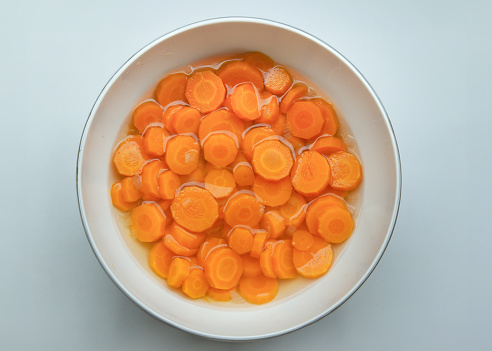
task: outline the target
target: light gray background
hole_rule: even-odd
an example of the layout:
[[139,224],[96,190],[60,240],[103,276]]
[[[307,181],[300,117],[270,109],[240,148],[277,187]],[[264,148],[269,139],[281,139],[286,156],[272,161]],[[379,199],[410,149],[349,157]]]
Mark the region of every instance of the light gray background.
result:
[[[0,155],[1,159],[0,350],[88,350],[105,349],[134,350],[180,349],[225,350],[304,350],[315,349],[351,350],[491,349],[492,296],[491,173],[491,150],[492,1],[275,1],[185,1],[173,3],[166,1],[0,1],[0,113],[1,119]],[[403,190],[399,219],[392,240],[378,267],[357,293],[331,315],[302,330],[270,340],[235,345],[206,340],[167,326],[144,313],[117,289],[100,266],[90,248],[79,217],[75,185],[75,165],[80,136],[91,107],[106,82],[129,57],[152,40],[172,30],[195,21],[227,15],[253,16],[280,21],[313,34],[341,52],[362,72],[379,95],[391,119],[402,154]]]

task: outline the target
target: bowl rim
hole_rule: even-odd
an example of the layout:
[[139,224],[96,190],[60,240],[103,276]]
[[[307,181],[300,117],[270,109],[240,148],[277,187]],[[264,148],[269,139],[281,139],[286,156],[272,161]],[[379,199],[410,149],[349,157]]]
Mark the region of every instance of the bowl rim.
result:
[[[83,128],[79,144],[76,163],[76,192],[79,212],[86,236],[91,248],[99,263],[114,284],[134,303],[143,310],[158,320],[176,328],[209,339],[224,341],[241,341],[266,339],[290,333],[308,326],[327,316],[344,304],[366,281],[379,263],[388,246],[394,232],[400,208],[402,187],[402,179],[401,158],[394,130],[386,110],[376,92],[358,69],[344,56],[330,45],[313,35],[296,27],[274,20],[256,17],[240,16],[224,16],[200,20],[177,28],[156,38],[138,50],[121,65],[110,78],[99,93],[91,109]],[[84,152],[87,135],[93,120],[95,111],[112,84],[126,69],[135,59],[160,42],[174,35],[202,26],[227,22],[240,23],[254,23],[272,26],[290,31],[300,35],[316,43],[331,52],[347,65],[354,72],[370,93],[381,112],[388,131],[394,153],[396,172],[396,194],[391,222],[382,246],[367,272],[352,289],[347,292],[339,302],[317,316],[303,323],[281,331],[263,335],[242,337],[213,335],[188,328],[163,318],[148,308],[134,296],[121,284],[108,267],[96,246],[91,234],[82,202],[81,174],[82,168],[82,156]]]

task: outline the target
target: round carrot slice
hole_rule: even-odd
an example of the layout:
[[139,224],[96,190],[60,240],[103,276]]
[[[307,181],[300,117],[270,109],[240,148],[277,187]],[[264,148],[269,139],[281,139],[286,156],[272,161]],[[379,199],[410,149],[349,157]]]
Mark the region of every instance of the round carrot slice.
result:
[[346,240],[351,235],[354,225],[352,217],[348,210],[337,206],[333,206],[323,210],[319,218],[318,225],[318,234],[324,238],[327,241],[331,243],[340,243]]
[[324,195],[311,202],[307,208],[306,215],[306,223],[308,228],[311,233],[317,233],[319,224],[319,218],[324,210],[330,207],[335,206],[340,207],[346,209],[346,204],[344,200],[334,195]]
[[214,169],[207,174],[204,181],[205,183],[205,188],[210,191],[215,198],[225,198],[230,196],[236,187],[234,176],[228,171],[224,169]]
[[226,90],[222,81],[216,74],[209,70],[201,71],[194,74],[188,79],[185,94],[190,105],[198,109],[202,113],[208,113],[221,107],[225,98]]
[[237,117],[234,113],[224,109],[220,109],[212,112],[202,118],[200,124],[198,132],[199,139],[203,141],[210,133],[215,132],[227,132],[232,133],[236,136],[236,140],[240,143],[242,139],[242,133],[244,132],[245,128],[243,121]]
[[282,98],[280,104],[280,111],[285,114],[291,107],[295,101],[307,94],[308,90],[307,86],[303,84],[295,84]]
[[232,88],[233,87],[241,83],[249,82],[253,84],[259,91],[263,90],[263,76],[260,70],[248,63],[243,61],[232,61],[224,64],[220,67],[218,71],[218,75],[226,85]]
[[209,252],[207,257],[203,263],[203,267],[207,280],[212,287],[219,289],[230,289],[236,286],[243,272],[243,265],[241,256],[231,249],[227,247],[219,247]]
[[160,277],[166,279],[168,275],[169,269],[172,259],[176,255],[172,251],[167,248],[162,240],[158,240],[160,241],[155,242],[151,248],[149,252],[149,265],[152,270]]
[[264,276],[258,276],[256,277],[244,277],[240,279],[239,284],[239,292],[242,297],[247,301],[251,303],[260,305],[272,301],[276,297],[278,290],[278,284],[277,279],[273,278],[268,278]]
[[126,139],[119,145],[115,153],[113,160],[115,167],[119,174],[126,176],[133,176],[140,173],[145,162],[146,156],[143,152],[142,145],[142,141],[141,137],[136,135]]
[[257,93],[253,84],[249,83],[245,83],[240,85],[235,88],[231,96],[231,105],[234,112],[239,118],[246,120],[254,120],[260,117],[259,103]]
[[328,161],[331,168],[331,179],[330,184],[331,188],[349,191],[355,189],[360,183],[362,179],[362,175],[360,163],[355,156],[347,152],[340,151],[328,156]]
[[142,102],[142,103],[137,106],[133,113],[132,118],[133,123],[140,133],[143,133],[149,124],[154,123],[161,122],[163,111],[162,107],[159,104],[152,100]]
[[293,226],[297,227],[305,220],[306,216],[306,206],[307,202],[302,195],[294,191],[288,201],[283,205],[279,207],[279,213],[284,217],[286,226]]
[[196,299],[205,296],[209,288],[209,284],[205,277],[204,272],[200,269],[192,269],[187,278],[183,282],[181,287],[184,294],[191,298]]
[[293,104],[286,114],[288,127],[294,136],[305,139],[309,139],[318,135],[322,132],[324,124],[325,123],[323,117],[321,110],[316,104],[308,100],[306,101],[298,101],[293,103]]
[[219,216],[218,211],[218,206],[217,202],[208,190],[195,186],[189,186],[183,188],[175,197],[170,207],[173,217],[178,224],[193,232],[202,232],[211,228]]
[[244,225],[254,227],[258,225],[262,218],[264,209],[262,204],[256,199],[256,197],[248,193],[241,193],[241,192],[232,196],[228,201],[224,208],[224,219],[227,224],[232,227],[239,225]]
[[304,277],[309,278],[317,278],[325,274],[330,267],[333,259],[333,251],[331,245],[319,236],[313,236],[314,242],[312,246],[307,250],[302,251],[295,248],[293,250],[293,263],[298,273]]
[[238,151],[238,146],[234,138],[224,133],[209,134],[203,142],[203,151],[205,160],[217,167],[224,167],[232,163],[235,159],[237,155]]
[[279,140],[264,140],[256,145],[253,151],[252,162],[253,167],[257,174],[268,180],[279,180],[288,176],[293,165],[293,158],[291,149]]
[[330,179],[330,166],[325,157],[314,151],[309,150],[304,152],[297,158],[292,170],[291,176],[292,184],[296,191],[304,195],[313,195],[320,194],[326,187],[329,183]]
[[132,231],[137,239],[142,242],[153,242],[159,239],[164,235],[166,228],[166,217],[156,203],[144,203],[133,209],[130,218]]
[[189,174],[196,169],[199,163],[200,151],[200,147],[197,141],[192,136],[186,135],[177,135],[169,140],[166,145],[165,158],[167,164],[172,171],[180,175],[185,175]]
[[261,141],[266,138],[275,136],[277,134],[271,128],[262,126],[264,127],[255,127],[248,130],[245,134],[243,139],[242,148],[243,154],[247,159],[251,159],[255,145]]
[[265,76],[265,82],[264,80],[265,89],[271,93],[277,95],[281,95],[285,94],[292,84],[293,80],[291,76],[288,71],[284,68],[280,66],[276,66],[268,70]]
[[291,279],[296,277],[297,272],[294,266],[293,261],[293,249],[290,240],[279,240],[274,244],[274,249],[272,255],[272,261],[273,269],[277,277],[281,279]]
[[165,106],[172,102],[179,100],[186,101],[185,92],[188,78],[186,74],[182,73],[177,73],[168,75],[161,80],[158,85],[155,92],[156,100],[161,106]]

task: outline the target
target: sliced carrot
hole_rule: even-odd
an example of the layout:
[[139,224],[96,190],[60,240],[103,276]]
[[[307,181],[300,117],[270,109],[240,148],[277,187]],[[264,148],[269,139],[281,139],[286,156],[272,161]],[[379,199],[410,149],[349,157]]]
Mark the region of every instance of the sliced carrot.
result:
[[142,140],[139,134],[131,137],[124,140],[118,147],[113,158],[113,162],[118,173],[125,176],[133,176],[140,173],[147,157],[143,151],[142,144]]
[[254,236],[253,244],[251,248],[250,255],[250,256],[255,258],[259,258],[261,253],[263,250],[268,239],[268,232],[265,230],[256,230]]
[[243,261],[243,277],[253,277],[258,276],[262,274],[262,271],[260,265],[259,259],[251,257],[249,254],[245,254],[241,256]]
[[159,239],[164,235],[166,228],[166,217],[156,203],[143,203],[133,209],[130,218],[132,231],[137,239],[142,242],[153,242]]
[[242,150],[243,154],[246,158],[250,160],[252,158],[253,150],[256,144],[257,144],[266,138],[275,136],[276,134],[271,128],[263,126],[259,127],[255,127],[250,129],[244,134],[242,146]]
[[227,237],[228,246],[240,255],[250,252],[254,237],[250,230],[247,227],[235,226],[229,233]]
[[205,168],[205,162],[201,157],[198,164],[198,165],[191,173],[186,175],[182,175],[181,178],[182,183],[192,182],[196,182],[203,183],[205,179],[207,172]]
[[225,133],[215,133],[213,134],[209,134],[203,142],[203,151],[205,160],[209,162],[218,167],[224,167],[233,162],[237,155],[238,151],[238,146],[236,142],[233,137]]
[[209,172],[206,176],[204,180],[205,184],[205,188],[210,191],[215,198],[220,199],[225,198],[230,196],[235,189],[236,185],[234,177],[230,172],[224,169],[216,169]]
[[162,118],[162,122],[164,126],[170,133],[175,134],[177,133],[174,129],[174,120],[177,112],[186,106],[182,104],[173,104],[175,105],[168,106],[164,112]]
[[176,134],[189,133],[197,134],[201,118],[202,117],[199,111],[195,108],[188,106],[183,106],[182,108],[176,111],[172,120],[173,129]]
[[269,123],[270,127],[275,131],[275,133],[282,136],[283,135],[286,133],[287,126],[286,115],[282,113],[280,113],[278,118],[274,121]]
[[328,208],[333,206],[337,206],[346,209],[346,204],[344,200],[334,195],[325,195],[319,197],[308,205],[306,213],[306,223],[308,228],[310,232],[314,234],[318,232],[319,218],[324,210]]
[[180,225],[193,232],[202,232],[212,227],[218,217],[218,205],[216,200],[208,190],[195,186],[187,186],[182,189],[175,197],[171,205],[171,209],[174,220]]
[[308,278],[317,278],[325,274],[330,267],[333,259],[333,251],[331,245],[319,236],[313,236],[314,244],[307,250],[302,251],[294,248],[293,253],[293,263],[298,273],[302,276]]
[[259,259],[260,264],[260,268],[264,276],[271,278],[276,278],[277,276],[274,270],[273,265],[272,254],[273,254],[276,241],[272,240],[270,240],[266,242],[263,250],[260,254]]
[[279,140],[263,140],[254,147],[252,158],[252,165],[257,174],[268,180],[279,180],[288,176],[294,163],[291,149]]
[[259,52],[251,52],[244,55],[244,61],[250,64],[264,72],[266,72],[271,68],[275,66],[275,62],[270,57],[263,53]]
[[270,238],[275,239],[281,236],[284,232],[286,228],[285,220],[282,216],[278,210],[268,210],[264,215],[260,224],[260,228],[266,230],[268,233]]
[[329,155],[336,152],[341,151],[346,151],[346,146],[343,140],[337,137],[327,135],[323,135],[315,140],[310,146],[309,149],[317,152],[324,155]]
[[245,128],[243,121],[239,118],[233,113],[229,111],[224,109],[220,109],[212,112],[202,118],[200,124],[198,132],[199,139],[203,141],[210,133],[215,132],[228,132],[232,133],[236,136],[236,140],[240,143],[242,139],[242,134]]
[[174,257],[171,262],[168,273],[167,282],[169,286],[176,288],[180,288],[182,284],[189,275],[190,271],[190,262],[188,259],[180,257]]
[[206,296],[211,299],[218,302],[226,302],[231,300],[231,293],[230,295],[231,290],[225,290],[213,288],[214,287],[209,287],[207,291]]
[[162,156],[164,153],[164,144],[165,138],[169,137],[169,133],[165,128],[159,127],[149,127],[145,132],[142,139],[143,141],[143,147],[146,153],[151,156]]
[[302,195],[294,191],[288,201],[283,205],[278,208],[279,212],[285,220],[286,226],[292,226],[296,227],[300,225],[305,219],[306,215],[305,211],[307,202]]
[[210,237],[205,240],[201,245],[197,254],[197,258],[200,265],[203,266],[203,264],[209,253],[213,250],[220,247],[227,247],[227,243],[226,242],[223,238],[215,237]]
[[291,195],[292,191],[292,184],[289,176],[276,181],[267,180],[260,176],[257,176],[253,184],[252,189],[255,194],[260,198],[262,203],[267,206],[274,207],[280,206],[286,203],[289,199]]
[[212,287],[219,289],[230,289],[236,286],[243,272],[243,265],[241,257],[236,252],[229,248],[225,248],[219,247],[209,252],[209,253],[203,263],[203,267],[207,280]]
[[297,230],[293,233],[292,238],[292,246],[296,249],[302,251],[306,251],[310,249],[314,244],[314,240],[313,236],[310,232],[303,230]]
[[174,238],[178,243],[188,248],[193,249],[198,249],[205,239],[205,234],[203,233],[192,232],[186,229],[178,224],[174,222],[169,226],[168,231]]
[[165,160],[170,169],[174,172],[180,175],[185,175],[190,173],[197,168],[200,156],[200,147],[197,141],[192,136],[186,135],[177,135],[169,140],[166,145]]
[[354,227],[354,223],[350,212],[346,209],[334,206],[323,210],[319,218],[318,225],[318,234],[324,238],[327,241],[331,243],[341,243],[350,237]]
[[242,153],[238,153],[236,157],[231,166],[233,169],[233,175],[236,183],[240,186],[250,186],[254,183],[255,175],[253,169],[251,165],[247,160]]
[[290,240],[278,240],[274,246],[274,250],[272,254],[272,259],[273,269],[278,278],[283,279],[291,279],[296,277],[297,273],[293,263],[293,249]]
[[280,96],[286,93],[288,89],[292,86],[293,82],[293,78],[286,69],[280,66],[275,66],[267,71],[264,80],[265,89],[271,93]]
[[338,119],[335,111],[332,105],[325,100],[320,98],[316,98],[311,100],[320,107],[325,122],[324,127],[321,134],[335,135],[338,129],[339,125]]
[[188,78],[186,74],[182,73],[175,73],[165,76],[159,83],[155,91],[156,100],[161,106],[165,106],[172,102],[179,100],[186,101],[185,92]]
[[362,175],[360,163],[354,155],[347,152],[342,151],[331,154],[327,157],[331,168],[331,177],[330,184],[331,188],[349,191],[355,189],[360,183],[362,179]]
[[286,114],[288,127],[291,132],[294,136],[306,139],[309,139],[314,137],[322,132],[325,123],[320,107],[310,100],[305,101],[298,101],[294,102]]
[[291,176],[292,184],[296,191],[304,195],[311,195],[320,194],[327,186],[330,180],[330,166],[325,157],[315,151],[308,150],[304,152],[297,158],[292,170]]
[[279,118],[280,112],[279,103],[278,98],[274,95],[267,91],[262,91],[260,94],[261,99],[260,106],[260,117],[254,121],[257,123],[273,124]]
[[159,174],[165,167],[161,160],[157,159],[149,162],[142,168],[141,179],[142,184],[140,189],[143,194],[153,196],[151,197],[160,198],[159,187]]
[[161,198],[166,199],[173,199],[177,190],[181,184],[181,178],[177,174],[170,170],[165,171],[160,173],[158,177],[158,193]]
[[227,62],[220,67],[217,73],[222,80],[224,84],[231,88],[241,83],[249,82],[253,84],[259,91],[263,90],[263,76],[260,70],[248,63],[243,61],[230,61],[232,62]]
[[296,155],[299,154],[305,149],[306,143],[304,139],[291,135],[284,135],[284,136],[287,141],[295,151]]
[[197,109],[202,113],[208,113],[221,107],[225,98],[226,91],[222,79],[210,70],[205,70],[193,74],[188,80],[185,94],[189,104]]
[[232,103],[232,97],[233,96],[229,95],[225,98],[223,105],[223,107],[227,108],[227,110],[233,112]]
[[256,277],[244,277],[240,279],[239,284],[239,292],[242,297],[247,301],[251,303],[260,305],[272,301],[276,297],[278,290],[278,284],[277,279],[273,278],[269,278],[262,276],[258,276]]
[[151,123],[156,123],[161,122],[163,111],[162,107],[156,102],[152,100],[148,100],[143,102],[136,107],[133,113],[132,118],[133,124],[141,134]]
[[230,197],[224,209],[224,219],[227,224],[232,227],[239,225],[244,225],[254,227],[258,225],[262,218],[264,209],[263,206],[256,197],[248,193],[237,193],[231,197]]
[[136,202],[129,202],[124,200],[122,194],[122,186],[121,182],[117,182],[112,185],[110,193],[113,206],[119,210],[123,212],[129,211],[131,209],[136,205]]
[[250,83],[244,83],[235,87],[233,92],[231,96],[231,103],[234,113],[240,118],[244,120],[257,120],[260,116],[260,112],[258,94],[254,85]]
[[152,270],[160,277],[164,279],[168,277],[169,268],[173,257],[176,255],[165,246],[163,241],[159,240],[153,244],[149,252],[149,265]]
[[306,95],[308,91],[308,87],[304,84],[298,83],[291,88],[282,98],[280,102],[280,111],[285,114],[291,107],[295,101]]
[[174,238],[173,234],[172,234],[168,232],[168,233],[164,235],[163,240],[164,243],[167,248],[172,251],[175,255],[180,256],[187,257],[196,255],[198,251],[198,248],[192,249],[185,246],[181,244]]
[[205,296],[209,287],[208,281],[206,279],[203,271],[199,269],[194,269],[190,271],[190,272],[187,278],[183,282],[181,287],[184,294],[191,298],[196,299]]
[[140,187],[135,176],[133,177],[126,177],[124,178],[120,181],[121,185],[121,195],[122,199],[126,202],[133,202],[137,201],[141,198],[142,194],[140,190]]

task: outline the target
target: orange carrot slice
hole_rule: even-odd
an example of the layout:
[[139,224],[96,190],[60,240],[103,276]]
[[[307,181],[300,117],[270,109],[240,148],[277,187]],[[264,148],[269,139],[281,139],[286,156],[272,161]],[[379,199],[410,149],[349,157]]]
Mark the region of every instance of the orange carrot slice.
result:
[[158,177],[159,179],[159,174],[165,167],[162,161],[158,159],[149,162],[142,168],[141,179],[142,184],[140,189],[143,194],[156,198],[160,198],[159,188],[159,184]]
[[235,141],[233,137],[224,133],[209,134],[203,142],[203,151],[205,160],[218,167],[224,167],[233,162],[237,155],[238,151],[238,146]]
[[306,251],[310,249],[314,244],[314,240],[313,236],[310,232],[303,230],[297,230],[293,233],[292,238],[292,246],[296,249],[302,251]]
[[333,251],[331,245],[320,237],[316,236],[313,236],[314,244],[307,250],[302,251],[294,248],[293,253],[293,263],[298,273],[302,276],[308,278],[317,278],[325,274],[330,268],[333,258]]
[[120,181],[121,185],[121,195],[122,199],[126,202],[133,202],[137,201],[141,198],[142,194],[140,190],[140,188],[137,182],[136,177],[125,177]]
[[275,123],[279,117],[280,113],[279,102],[277,96],[273,95],[267,91],[263,91],[259,94],[261,98],[260,117],[254,121],[258,123],[272,124]]
[[294,266],[293,261],[293,249],[290,240],[279,240],[274,244],[274,249],[272,255],[272,261],[273,269],[277,277],[281,279],[291,279],[297,277],[297,272]]
[[286,114],[288,127],[293,135],[300,138],[309,139],[321,133],[325,122],[320,108],[313,102],[309,100],[305,101],[298,101],[294,102]]
[[184,294],[193,299],[201,298],[201,297],[205,296],[209,287],[208,281],[206,279],[204,273],[201,269],[192,269],[189,274],[187,278],[183,281],[182,286],[182,290]]
[[252,162],[253,167],[257,174],[268,180],[279,180],[288,176],[293,165],[293,160],[292,151],[283,142],[276,140],[264,140],[257,144],[256,145],[253,151]]
[[284,232],[286,228],[285,220],[282,216],[278,210],[270,210],[265,213],[260,224],[260,227],[268,232],[270,238],[275,239],[281,236]]
[[170,207],[174,220],[183,227],[193,232],[202,232],[212,227],[218,217],[218,205],[216,200],[208,190],[195,186],[183,187],[175,197]]
[[224,208],[224,219],[227,224],[232,227],[239,225],[244,225],[254,227],[258,225],[262,218],[264,209],[262,204],[258,201],[256,197],[248,193],[238,193],[230,197]]
[[240,255],[250,252],[253,241],[253,235],[247,227],[235,226],[229,233],[227,237],[228,246]]
[[249,83],[244,83],[236,86],[231,96],[231,105],[234,113],[240,118],[246,120],[254,120],[260,118],[260,111],[259,106],[258,95],[256,90],[253,84]]
[[207,291],[206,296],[211,299],[218,302],[226,302],[231,300],[231,290],[228,290],[216,289],[212,287],[209,287]]
[[362,179],[362,173],[360,164],[356,157],[350,153],[341,151],[332,154],[327,157],[331,168],[331,177],[330,184],[331,188],[349,191],[355,189],[360,183]]
[[117,182],[112,185],[110,193],[112,201],[113,206],[119,210],[123,212],[129,211],[131,209],[136,205],[136,202],[129,202],[124,200],[123,198],[122,191],[121,192],[122,187],[121,182]]
[[272,256],[273,254],[276,241],[270,240],[266,242],[263,250],[260,254],[259,259],[260,264],[260,268],[264,276],[268,277],[269,278],[276,278],[277,276],[275,270],[274,272]]
[[256,277],[244,277],[240,279],[239,284],[239,292],[242,297],[247,301],[251,303],[260,305],[272,301],[276,297],[278,290],[278,284],[277,279],[273,278],[269,278],[262,276],[258,276]]
[[142,242],[153,242],[159,239],[164,235],[166,228],[166,217],[156,203],[143,203],[133,209],[130,218],[132,231],[137,239]]
[[243,272],[242,259],[236,252],[229,248],[225,248],[219,247],[209,252],[209,253],[203,263],[203,267],[207,280],[212,287],[219,289],[230,289],[236,286]]
[[288,201],[283,205],[279,207],[279,212],[285,220],[286,226],[292,226],[296,227],[300,225],[305,219],[306,215],[306,206],[307,202],[302,195],[296,192],[292,192],[292,194]]
[[168,275],[169,269],[172,259],[176,255],[172,251],[167,248],[161,239],[153,244],[149,252],[149,265],[152,270],[161,278],[166,279]]
[[133,113],[132,118],[133,124],[137,130],[142,134],[149,124],[161,122],[163,111],[162,107],[159,104],[152,100],[148,100],[143,102],[137,106]]
[[198,130],[201,118],[202,117],[199,111],[195,108],[188,106],[183,106],[174,113],[172,120],[172,124],[174,133],[178,134],[187,133],[191,133],[196,134]]
[[223,238],[215,237],[209,237],[202,243],[197,254],[198,263],[202,266],[210,251],[220,247],[227,247],[227,243],[226,242]]
[[251,165],[247,160],[242,153],[238,153],[235,159],[231,165],[233,169],[233,174],[235,182],[240,186],[250,186],[254,183],[255,175],[253,169]]
[[244,61],[257,68],[264,72],[266,72],[271,68],[275,67],[275,62],[270,57],[263,53],[259,52],[251,52],[244,55]]
[[286,203],[289,199],[291,195],[292,191],[292,184],[289,176],[276,181],[267,180],[257,175],[253,184],[252,189],[255,194],[260,198],[262,203],[267,206],[274,207],[280,206]]
[[168,285],[175,288],[180,288],[182,284],[189,275],[190,271],[190,262],[188,259],[180,257],[174,257],[171,262],[168,274],[167,281]]
[[275,136],[276,134],[271,128],[262,126],[264,127],[257,127],[249,129],[245,134],[243,139],[242,148],[243,154],[247,159],[251,159],[255,145],[266,138]]
[[225,85],[231,88],[241,83],[249,82],[253,84],[259,91],[263,90],[263,76],[260,70],[246,62],[242,61],[230,61],[232,62],[227,62],[220,67],[217,74],[221,78]]
[[332,105],[325,100],[320,98],[316,98],[311,100],[320,107],[325,122],[324,127],[321,134],[335,135],[338,129],[339,125],[338,119],[335,111]]
[[276,66],[268,70],[265,76],[264,83],[266,90],[273,94],[281,96],[286,93],[288,89],[292,86],[293,80],[291,76],[288,71],[284,68],[280,66]]
[[169,136],[169,132],[164,128],[158,127],[149,127],[145,132],[142,139],[143,143],[143,148],[146,153],[151,156],[156,156],[158,157],[164,155],[164,140]]
[[210,133],[215,132],[228,132],[233,133],[236,137],[236,139],[239,143],[242,139],[242,134],[245,128],[242,120],[240,119],[233,113],[224,109],[219,109],[221,110],[214,111],[207,115],[202,118],[200,124],[198,132],[199,139],[203,141]]
[[297,158],[292,170],[291,176],[292,184],[296,191],[304,195],[313,195],[320,194],[326,187],[329,183],[330,179],[330,166],[325,157],[315,151],[308,150],[304,152]]
[[346,151],[346,146],[343,140],[337,137],[326,135],[318,138],[310,145],[309,149],[317,152],[324,155],[329,155],[336,152],[341,151]]
[[285,114],[291,107],[295,101],[296,101],[300,98],[306,95],[308,91],[308,87],[305,85],[300,83],[293,86],[282,98],[280,102],[280,111]]
[[161,198],[170,200],[174,198],[177,190],[181,185],[181,178],[177,174],[170,170],[165,171],[160,173],[158,177],[158,193]]
[[318,225],[318,234],[324,238],[327,241],[331,243],[340,243],[346,240],[352,233],[354,226],[352,216],[348,210],[337,206],[333,206],[323,210],[319,218]]
[[223,80],[210,70],[206,70],[195,73],[188,79],[185,94],[190,105],[198,109],[202,113],[208,113],[221,107],[225,98],[226,91]]
[[132,137],[125,139],[118,147],[113,158],[113,162],[118,173],[125,176],[133,176],[140,173],[147,157],[143,151],[142,146],[142,141],[140,136],[132,136]]
[[230,196],[235,189],[236,185],[234,177],[230,172],[224,169],[214,169],[207,174],[205,178],[205,188],[210,191],[215,198],[220,199],[225,198]]
[[200,147],[197,141],[192,136],[186,135],[177,135],[169,140],[166,145],[165,160],[170,169],[177,174],[182,175],[190,174],[194,170],[197,168],[199,162],[200,152]]
[[159,83],[155,91],[156,100],[161,106],[165,106],[172,102],[179,100],[186,101],[185,92],[188,78],[186,74],[182,73],[175,73],[165,76]]
[[335,206],[340,207],[346,209],[346,204],[344,200],[334,195],[324,195],[311,202],[307,208],[306,215],[306,223],[308,228],[311,233],[317,233],[319,224],[319,218],[324,210],[330,207]]
[[245,254],[241,256],[243,261],[243,277],[253,277],[258,276],[262,274],[262,271],[260,265],[259,259],[251,257],[249,254]]
[[263,250],[268,239],[268,232],[265,230],[256,230],[254,236],[254,238],[250,253],[250,256],[255,258],[259,258],[261,253]]

